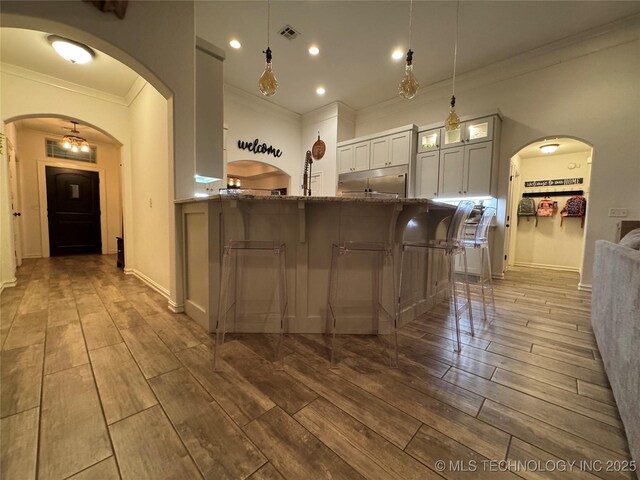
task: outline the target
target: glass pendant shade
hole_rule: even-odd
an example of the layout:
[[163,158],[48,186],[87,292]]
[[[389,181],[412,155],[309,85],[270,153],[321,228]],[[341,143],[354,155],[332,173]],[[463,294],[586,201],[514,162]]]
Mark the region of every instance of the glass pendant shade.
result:
[[412,99],[416,94],[419,88],[419,84],[413,72],[412,57],[413,53],[410,49],[407,54],[407,62],[404,76],[400,83],[398,92],[401,97],[407,99]]
[[271,64],[272,57],[270,47],[265,52],[266,56],[266,60],[265,69],[260,78],[258,84],[259,88],[261,92],[264,96],[273,96],[276,92],[278,87],[278,83],[272,69],[272,62]]
[[460,125],[460,119],[455,110],[455,96],[452,96],[451,101],[450,112],[445,122],[445,130],[450,131],[457,130]]

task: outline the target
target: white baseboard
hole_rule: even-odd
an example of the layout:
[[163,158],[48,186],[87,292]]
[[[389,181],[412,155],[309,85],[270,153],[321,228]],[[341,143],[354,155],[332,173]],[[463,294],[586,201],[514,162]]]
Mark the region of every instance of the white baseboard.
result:
[[533,263],[519,262],[514,263],[515,266],[526,267],[544,269],[548,269],[562,271],[568,271],[578,273],[580,273],[580,269],[576,267],[562,266],[552,265]]
[[505,278],[505,274],[504,273],[498,274],[492,273],[492,278],[497,279],[503,279]]
[[43,258],[42,255],[43,254],[39,254],[33,253],[35,254],[23,254],[22,258],[25,259],[34,259]]
[[184,313],[185,309],[185,308],[184,304],[178,304],[172,300],[168,298],[168,308],[174,313]]
[[578,286],[578,290],[582,291],[591,292],[592,290],[592,286],[591,284],[587,284],[579,283]]
[[[133,275],[135,276],[169,300],[170,295],[169,290],[163,287],[153,280],[141,272],[135,269],[131,269],[125,268],[123,272],[127,275]],[[171,308],[171,305],[168,306]]]
[[14,277],[11,279],[6,281],[0,282],[0,294],[6,288],[15,287],[17,284],[17,279],[18,278]]
[[117,249],[115,250],[111,250],[107,251],[106,255],[107,254],[108,255],[112,255],[117,254]]

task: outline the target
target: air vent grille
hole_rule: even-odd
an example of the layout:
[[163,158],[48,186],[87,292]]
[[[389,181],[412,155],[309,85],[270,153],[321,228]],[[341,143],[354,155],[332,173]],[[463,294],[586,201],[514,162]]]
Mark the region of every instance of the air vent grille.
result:
[[280,35],[289,40],[292,40],[302,34],[289,25],[285,25],[279,32]]

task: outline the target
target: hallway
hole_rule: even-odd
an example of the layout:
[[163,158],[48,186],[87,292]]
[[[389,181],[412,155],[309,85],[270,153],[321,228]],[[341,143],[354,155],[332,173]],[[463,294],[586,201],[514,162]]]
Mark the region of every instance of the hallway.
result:
[[[416,478],[634,478],[634,472],[606,471],[607,461],[628,461],[627,443],[590,326],[590,295],[576,290],[577,274],[524,268],[511,271],[496,286],[496,309],[485,324],[476,310],[476,337],[463,336],[463,353],[452,354],[447,305],[440,304],[400,331],[400,369],[388,369],[375,340],[367,336],[350,337],[344,347],[346,357],[337,369],[329,371],[324,337],[317,335],[288,335],[284,372],[273,368],[270,336],[232,335],[224,346],[221,372],[212,372],[213,342],[209,335],[185,315],[168,312],[165,299],[136,278],[116,269],[114,255],[28,259],[18,271],[18,286],[4,291],[1,298],[1,478],[6,479],[185,479]],[[514,462],[537,462],[538,470],[561,460],[585,460],[594,472],[541,472]],[[458,473],[448,466],[457,461],[477,463],[476,472]],[[512,461],[512,472],[497,472],[498,463],[482,463],[488,459]],[[447,461],[447,468],[438,469],[438,460]],[[593,460],[604,462],[598,472]]]

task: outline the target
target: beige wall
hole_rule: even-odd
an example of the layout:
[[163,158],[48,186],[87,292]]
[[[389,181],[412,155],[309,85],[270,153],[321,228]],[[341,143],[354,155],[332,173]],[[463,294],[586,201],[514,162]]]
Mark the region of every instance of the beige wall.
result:
[[[640,19],[636,19],[577,43],[551,49],[547,47],[460,77],[455,84],[459,115],[476,115],[499,107],[504,117],[500,147],[498,228],[493,256],[495,273],[503,271],[504,224],[509,172],[509,159],[525,145],[545,137],[572,136],[589,142],[594,148],[591,185],[581,283],[588,287],[592,282],[595,239],[615,241],[617,219],[608,217],[609,207],[629,208],[629,219],[640,219],[640,90],[637,85],[640,74]],[[356,119],[356,135],[360,136],[411,123],[422,125],[443,121],[447,114],[450,81],[426,89],[410,102],[399,99],[358,111]]]
[[38,162],[51,161],[62,164],[66,167],[81,169],[86,166],[94,166],[105,169],[106,211],[101,214],[106,215],[107,233],[107,253],[117,253],[116,237],[121,235],[122,214],[120,167],[120,145],[113,144],[89,142],[97,147],[97,163],[93,164],[82,162],[47,157],[45,153],[45,138],[57,138],[53,134],[28,129],[18,128],[17,143],[22,213],[22,241],[24,258],[37,258],[43,255],[41,240],[40,198],[38,186]]
[[[517,265],[547,266],[580,271],[583,250],[584,230],[579,219],[566,219],[560,226],[560,212],[569,196],[558,196],[549,193],[550,198],[558,202],[558,213],[552,217],[539,217],[537,228],[533,218],[528,221],[524,217],[513,225],[517,231],[515,261]],[[586,161],[591,155],[590,151],[579,153],[524,158],[520,160],[520,176],[516,179],[518,192],[580,189],[585,191],[585,198],[589,199],[588,190],[591,166]],[[524,188],[524,181],[551,179],[570,178],[583,177],[584,185],[572,187]],[[578,166],[574,170],[567,167],[572,163]],[[521,194],[515,197],[515,204],[522,198]],[[542,198],[534,198],[537,205]]]
[[168,157],[168,139],[167,102],[152,86],[146,85],[130,106],[131,143],[130,187],[131,191],[131,221],[126,225],[125,238],[131,230],[133,240],[134,262],[126,262],[127,269],[131,269],[145,277],[165,293],[169,293],[170,277],[170,208],[173,208],[171,199],[166,196],[169,186],[170,163]]

